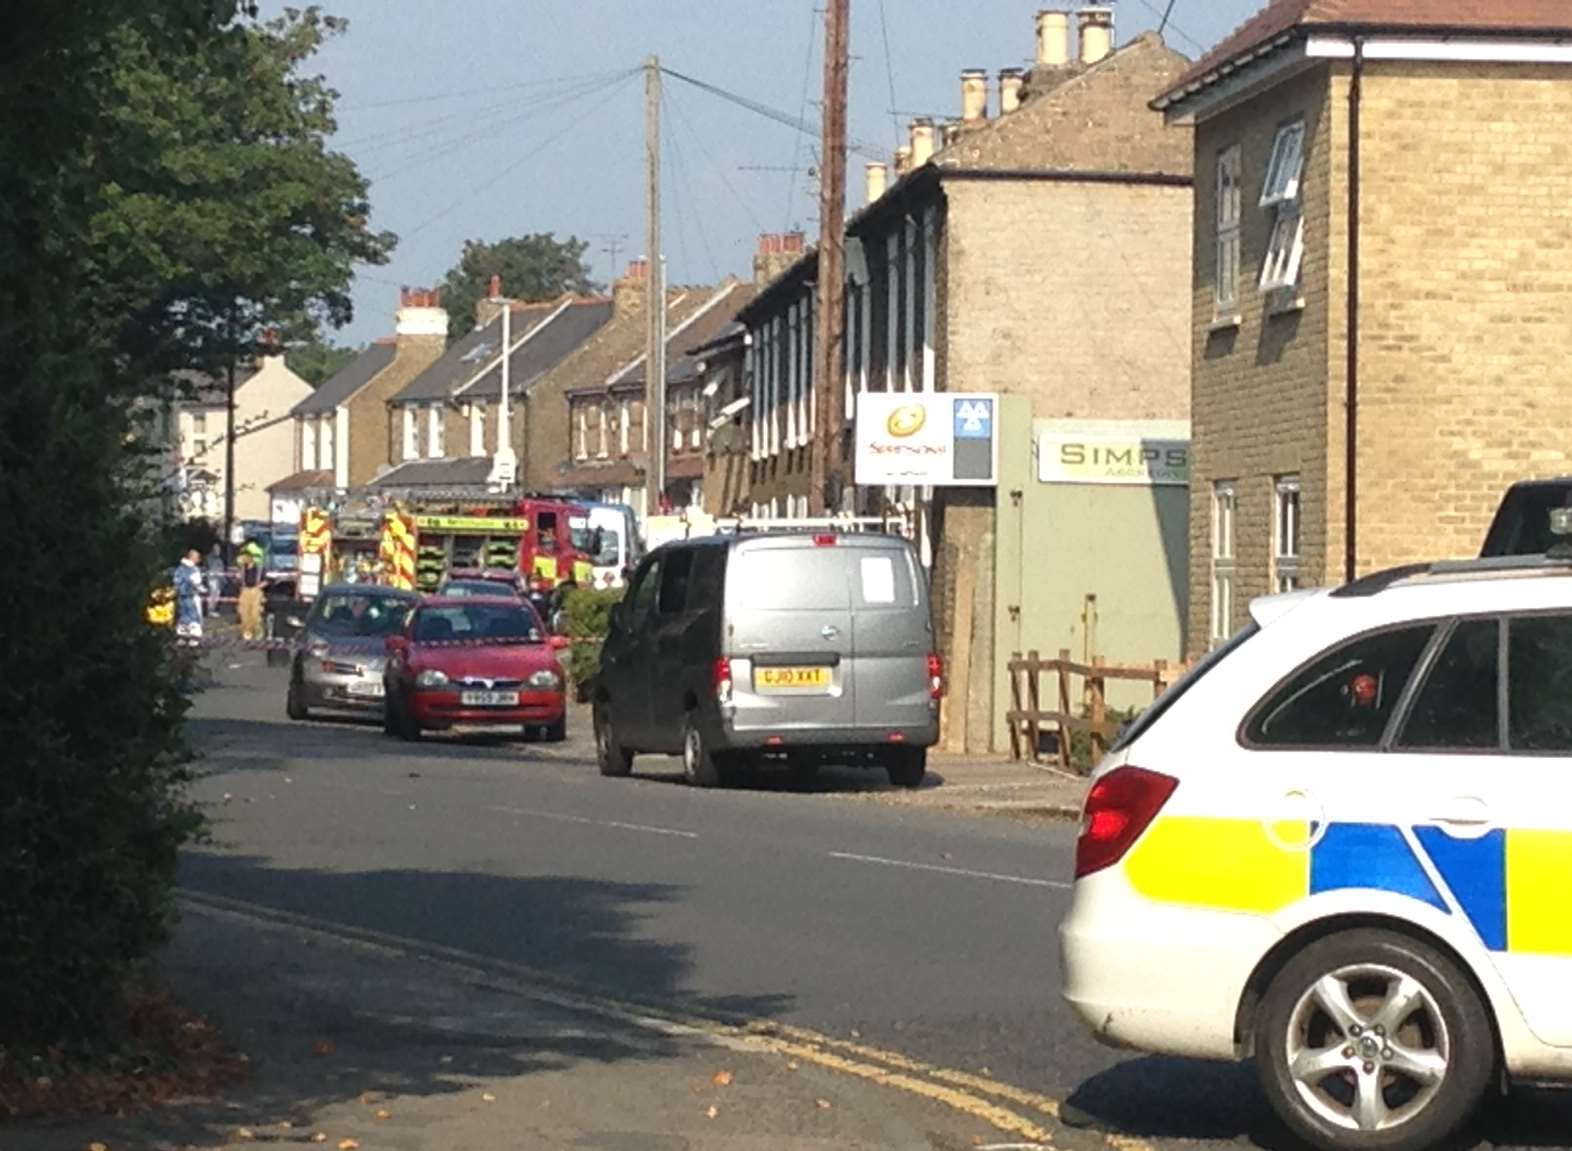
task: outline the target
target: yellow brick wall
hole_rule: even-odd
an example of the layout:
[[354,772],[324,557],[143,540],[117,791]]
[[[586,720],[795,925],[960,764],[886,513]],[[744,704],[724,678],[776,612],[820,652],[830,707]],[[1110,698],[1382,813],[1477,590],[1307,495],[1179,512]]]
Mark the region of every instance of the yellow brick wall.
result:
[[[1334,543],[1327,530],[1329,310],[1341,307],[1342,293],[1329,294],[1334,243],[1330,192],[1333,137],[1328,74],[1323,70],[1293,81],[1197,127],[1192,328],[1193,350],[1189,649],[1203,651],[1208,643],[1212,590],[1213,487],[1220,479],[1236,483],[1234,621],[1242,624],[1249,599],[1270,592],[1276,477],[1293,474],[1301,478],[1301,574],[1305,584],[1321,583]],[[1300,310],[1273,310],[1257,287],[1275,213],[1258,205],[1278,127],[1298,116],[1306,117],[1306,142],[1301,194],[1305,221],[1305,247],[1299,280]],[[1238,325],[1218,325],[1215,310],[1216,245],[1215,206],[1217,156],[1235,144],[1241,148],[1242,225]],[[1330,514],[1341,517],[1340,501]]]
[[1189,399],[1189,315],[1191,188],[1182,186],[1016,180],[984,181],[957,179],[944,183],[948,204],[942,292],[947,323],[942,337],[941,390],[1010,392],[1031,395],[1036,417],[1185,418]]
[[[354,488],[366,484],[384,468],[402,460],[402,441],[401,422],[396,435],[392,423],[394,417],[390,401],[441,356],[446,347],[444,337],[399,336],[397,353],[392,362],[349,400],[350,423],[349,442],[349,485]],[[389,450],[396,445],[400,448],[396,454]]]
[[1362,135],[1361,323],[1358,539],[1361,571],[1422,559],[1476,555],[1501,493],[1516,479],[1572,472],[1572,390],[1566,378],[1572,340],[1572,69],[1550,66],[1395,64],[1372,65],[1365,80]]

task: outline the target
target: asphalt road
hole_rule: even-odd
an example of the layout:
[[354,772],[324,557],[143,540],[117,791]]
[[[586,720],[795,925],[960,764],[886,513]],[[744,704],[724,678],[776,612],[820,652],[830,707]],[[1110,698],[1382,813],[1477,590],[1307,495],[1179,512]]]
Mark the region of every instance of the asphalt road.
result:
[[[1107,1128],[1165,1144],[1247,1139],[1270,1148],[1282,1144],[1246,1069],[1124,1055],[1096,1045],[1059,1001],[1055,926],[1067,907],[1074,834],[1072,826],[906,808],[847,797],[869,780],[831,773],[808,793],[767,777],[737,790],[697,791],[679,784],[672,760],[640,760],[634,780],[602,780],[589,761],[583,732],[561,750],[499,738],[430,736],[416,746],[389,741],[376,725],[336,721],[290,724],[283,715],[284,673],[247,656],[196,699],[193,728],[206,760],[196,796],[211,807],[215,842],[185,856],[182,884],[189,889],[522,964],[624,999],[674,1004],[687,1012],[779,1020],[1041,1092]],[[1519,1099],[1487,1118],[1484,1134],[1496,1146],[1558,1147],[1572,1129],[1572,1107],[1558,1095]]]

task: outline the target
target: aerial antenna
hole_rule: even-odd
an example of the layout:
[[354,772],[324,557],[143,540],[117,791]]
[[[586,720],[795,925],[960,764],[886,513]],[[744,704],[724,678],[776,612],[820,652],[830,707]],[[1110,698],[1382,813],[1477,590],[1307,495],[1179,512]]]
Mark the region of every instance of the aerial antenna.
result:
[[1157,30],[1157,34],[1161,37],[1168,24],[1174,8],[1177,4],[1177,0],[1168,0],[1165,10]]

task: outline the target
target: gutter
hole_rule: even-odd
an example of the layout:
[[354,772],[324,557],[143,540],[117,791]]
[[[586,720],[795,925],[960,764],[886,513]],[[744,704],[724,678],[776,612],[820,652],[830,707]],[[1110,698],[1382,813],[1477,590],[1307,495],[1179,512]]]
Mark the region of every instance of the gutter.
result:
[[1357,34],[1353,40],[1353,60],[1349,92],[1348,217],[1348,261],[1346,365],[1347,383],[1345,421],[1345,581],[1351,583],[1357,578],[1358,405],[1360,269],[1361,138],[1362,91],[1365,62],[1365,39]]

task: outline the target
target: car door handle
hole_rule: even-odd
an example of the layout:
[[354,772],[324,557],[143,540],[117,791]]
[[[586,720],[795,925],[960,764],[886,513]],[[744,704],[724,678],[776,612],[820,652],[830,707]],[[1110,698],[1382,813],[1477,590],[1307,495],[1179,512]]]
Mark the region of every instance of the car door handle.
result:
[[838,628],[831,625],[825,625],[820,632],[821,637],[826,640],[832,640],[838,637],[840,633]]

